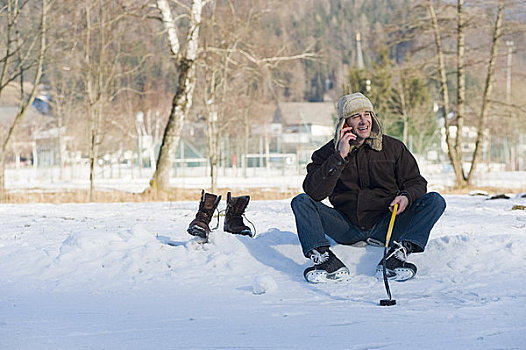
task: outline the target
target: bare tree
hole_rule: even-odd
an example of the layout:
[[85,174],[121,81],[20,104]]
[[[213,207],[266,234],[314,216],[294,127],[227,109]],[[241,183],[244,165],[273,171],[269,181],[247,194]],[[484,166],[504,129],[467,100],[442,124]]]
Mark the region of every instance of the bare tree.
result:
[[[80,80],[79,74],[72,69],[71,64],[76,58],[75,53],[71,48],[75,46],[70,42],[63,42],[62,37],[69,41],[73,37],[65,35],[60,35],[59,43],[67,47],[65,50],[49,50],[49,63],[46,75],[49,85],[50,103],[56,123],[59,171],[59,179],[63,181],[65,177],[64,170],[67,160],[66,147],[67,126],[73,116],[77,101],[81,100],[77,86]],[[56,35],[64,34],[61,27]]]
[[[6,153],[9,145],[18,126],[22,121],[28,110],[33,103],[38,91],[38,86],[42,77],[44,58],[46,50],[47,16],[49,5],[49,0],[42,0],[39,28],[34,31],[29,27],[19,26],[20,15],[30,16],[32,10],[26,1],[8,0],[2,10],[6,17],[5,22],[7,38],[5,53],[1,59],[2,66],[0,78],[0,95],[6,86],[17,79],[20,79],[20,100],[17,113],[0,147],[0,200],[5,200],[5,169]],[[27,94],[24,90],[24,74],[34,71],[31,90]]]
[[465,27],[466,23],[464,9],[464,0],[457,0],[457,51],[456,55],[457,65],[457,114],[456,118],[457,124],[457,131],[454,151],[457,163],[455,168],[459,170],[459,175],[462,173],[462,176],[457,176],[457,186],[461,187],[465,186],[466,177],[464,176],[463,161],[463,151],[462,146],[465,115],[465,102],[466,88],[465,81],[466,77],[465,62]]
[[201,22],[201,16],[203,8],[209,1],[193,0],[190,11],[187,15],[190,22],[184,44],[186,48],[184,55],[180,51],[181,47],[178,36],[177,29],[177,23],[173,16],[168,0],[157,0],[156,4],[161,16],[161,20],[163,24],[168,40],[173,60],[179,74],[177,90],[173,98],[171,111],[165,129],[159,155],[157,162],[156,169],[150,182],[150,189],[161,190],[165,190],[169,188],[170,174],[176,149],[179,142],[186,117],[192,103],[193,94],[195,86],[196,62],[199,44],[199,33]]
[[433,1],[427,0],[427,6],[431,19],[435,42],[438,62],[439,78],[442,96],[444,112],[444,124],[449,157],[455,173],[456,186],[461,188],[470,185],[474,174],[481,150],[481,146],[483,139],[487,110],[489,102],[488,99],[492,86],[492,81],[494,77],[494,68],[499,38],[502,25],[502,14],[504,7],[504,0],[499,0],[493,29],[492,42],[487,67],[486,81],[484,90],[483,101],[478,119],[478,126],[476,146],[474,151],[470,169],[467,174],[463,167],[462,148],[465,111],[465,59],[464,61],[465,47],[464,39],[465,33],[465,15],[463,5],[463,0],[457,0],[457,53],[456,57],[457,63],[457,129],[454,143],[450,133],[450,124],[448,120],[449,108],[449,97],[446,74],[446,67],[444,61],[444,54],[438,21],[432,2]]
[[402,141],[409,146],[409,136],[413,136],[412,140],[416,139],[416,153],[422,154],[425,148],[432,140],[425,142],[424,138],[429,138],[437,127],[434,114],[432,112],[430,95],[423,72],[412,62],[407,63],[394,69],[395,75],[392,100],[389,104],[389,110],[395,115],[400,115],[403,127],[402,134]]
[[123,70],[121,62],[126,55],[123,48],[123,43],[128,40],[127,35],[121,24],[127,16],[113,1],[105,0],[92,1],[87,0],[79,7],[79,39],[74,44],[82,57],[77,63],[77,68],[82,77],[82,94],[84,98],[88,120],[89,155],[90,201],[94,201],[95,177],[96,164],[99,158],[99,149],[103,142],[107,129],[103,126],[110,115],[119,115],[119,111],[113,112],[117,105],[116,100],[123,90],[121,84],[132,70]]
[[[104,64],[105,59],[104,55],[106,46],[106,30],[104,27],[104,8],[101,0],[98,7],[99,16],[95,16],[98,20],[99,28],[93,28],[92,9],[91,1],[86,1],[84,6],[85,22],[86,27],[85,31],[84,50],[83,74],[85,90],[87,101],[87,109],[89,124],[89,166],[90,192],[89,190],[90,201],[94,201],[94,191],[95,169],[96,162],[98,155],[98,147],[101,141],[101,129],[105,98],[106,91],[105,87]],[[92,50],[92,36],[95,30],[97,30],[97,43],[98,49]]]
[[283,38],[270,38],[265,35],[264,24],[271,12],[271,5],[267,3],[247,3],[243,1],[230,0],[214,6],[210,18],[203,25],[203,68],[206,84],[203,95],[207,118],[208,155],[210,167],[211,187],[215,189],[217,182],[217,171],[220,161],[220,139],[227,140],[230,152],[221,156],[232,158],[232,163],[241,164],[243,176],[246,176],[247,158],[249,146],[250,129],[257,115],[255,106],[264,100],[268,103],[275,101],[278,95],[276,89],[280,87],[279,72],[289,66],[287,63],[302,60],[313,59],[317,56],[308,49],[298,53],[289,53],[296,50],[289,48]]
[[504,0],[499,0],[495,22],[493,31],[491,49],[487,66],[487,71],[484,90],[479,118],[477,137],[471,167],[467,176],[467,182],[471,181],[477,165],[481,152],[482,146],[484,139],[484,131],[486,126],[489,103],[489,97],[490,97],[493,85],[493,81],[495,70],[495,63],[497,55],[497,50],[499,39],[501,35],[502,20],[502,16],[504,8]]
[[447,79],[444,50],[442,45],[442,41],[438,24],[438,19],[433,5],[431,0],[427,0],[427,5],[431,19],[432,27],[432,31],[434,35],[434,40],[436,47],[436,55],[438,63],[440,94],[441,94],[444,119],[445,136],[446,140],[449,158],[454,170],[457,181],[462,175],[462,170],[459,166],[458,156],[456,152],[450,131],[450,123],[448,118],[450,110],[450,104],[449,91],[447,83]]

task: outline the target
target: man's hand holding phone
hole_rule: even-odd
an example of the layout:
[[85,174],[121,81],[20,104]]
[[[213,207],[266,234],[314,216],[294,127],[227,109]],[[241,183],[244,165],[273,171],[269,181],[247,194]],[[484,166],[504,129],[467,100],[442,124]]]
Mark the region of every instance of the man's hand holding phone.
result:
[[344,127],[340,130],[340,138],[338,146],[338,150],[343,159],[344,158],[348,155],[348,154],[350,150],[350,145],[352,141],[356,141],[357,137],[353,132],[352,134],[352,127],[351,127],[344,123]]

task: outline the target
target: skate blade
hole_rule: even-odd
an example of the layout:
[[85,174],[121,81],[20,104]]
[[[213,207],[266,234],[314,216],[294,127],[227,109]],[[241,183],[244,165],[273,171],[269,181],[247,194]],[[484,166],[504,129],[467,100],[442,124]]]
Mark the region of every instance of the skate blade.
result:
[[[411,279],[415,276],[415,272],[413,270],[406,268],[395,268],[394,270],[388,269],[386,271],[386,276],[388,280],[393,280],[399,282],[407,281],[407,280]],[[377,267],[376,273],[375,277],[379,280],[383,280],[383,267],[379,266],[381,267]]]
[[332,273],[328,274],[327,272],[320,270],[314,270],[309,272],[304,276],[307,282],[315,284],[322,283],[339,283],[347,281],[350,279],[349,270],[345,267],[343,267],[338,270]]

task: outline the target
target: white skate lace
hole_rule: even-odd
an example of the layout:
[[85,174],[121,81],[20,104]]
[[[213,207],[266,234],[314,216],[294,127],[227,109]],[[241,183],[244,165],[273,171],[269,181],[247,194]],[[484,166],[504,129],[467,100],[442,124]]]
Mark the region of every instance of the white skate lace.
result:
[[315,249],[313,249],[310,258],[313,262],[315,265],[319,265],[325,262],[329,259],[329,253],[327,250],[325,253],[321,254]]
[[395,241],[393,243],[397,245],[397,247],[390,255],[386,257],[386,260],[392,257],[393,256],[399,260],[405,262],[407,259],[407,251],[405,247],[401,244]]

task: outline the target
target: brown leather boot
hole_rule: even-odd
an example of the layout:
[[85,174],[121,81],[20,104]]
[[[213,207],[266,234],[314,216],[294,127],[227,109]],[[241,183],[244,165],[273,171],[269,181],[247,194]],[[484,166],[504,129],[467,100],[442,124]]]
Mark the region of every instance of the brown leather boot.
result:
[[225,214],[224,227],[224,232],[229,232],[235,234],[247,235],[248,236],[253,237],[254,235],[250,228],[244,224],[242,216],[245,210],[249,203],[250,196],[231,197],[231,192],[227,192],[227,206]]
[[194,220],[190,223],[187,232],[192,235],[201,238],[203,244],[204,243],[208,242],[208,238],[210,231],[209,224],[218,205],[221,199],[221,195],[218,196],[213,194],[207,193],[202,189],[201,196],[199,205],[199,209]]

